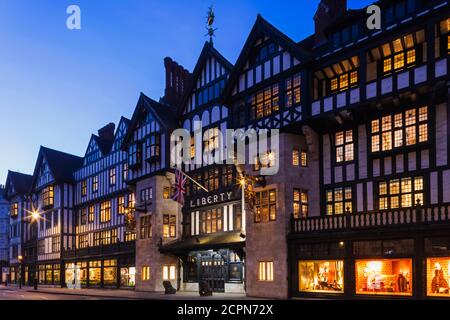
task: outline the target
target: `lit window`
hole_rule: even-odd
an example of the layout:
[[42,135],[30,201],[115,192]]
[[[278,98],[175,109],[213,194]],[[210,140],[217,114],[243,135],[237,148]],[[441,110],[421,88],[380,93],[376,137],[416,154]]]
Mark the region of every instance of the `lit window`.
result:
[[358,72],[356,71],[354,71],[350,73],[350,85],[352,86],[358,82]]
[[176,280],[176,269],[174,265],[167,265],[163,266],[163,280]]
[[308,216],[308,193],[306,190],[302,190],[294,188],[293,203],[293,214],[296,219],[301,217],[304,218]]
[[41,195],[42,207],[45,208],[49,207],[54,205],[54,187],[52,186],[48,186],[42,190]]
[[409,50],[407,53],[407,65],[412,64],[416,62],[416,53],[414,49],[413,50]]
[[405,62],[404,59],[404,53],[400,53],[394,56],[394,69],[396,70],[404,67]]
[[163,237],[166,238],[175,238],[176,236],[176,216],[174,215],[169,215],[165,214],[167,215],[163,215]]
[[286,107],[291,107],[291,106],[299,104],[301,99],[301,75],[297,74],[292,77],[290,77],[286,80],[285,99],[285,103]]
[[299,262],[299,290],[302,292],[318,292],[342,294],[344,291],[344,262],[340,259],[335,261],[303,261]]
[[388,182],[379,182],[379,209],[382,210],[403,208],[414,207],[418,202],[423,205],[423,177],[411,178],[395,179]]
[[272,281],[274,280],[273,273],[273,262],[271,261],[266,261],[262,262],[259,262],[259,269],[258,280],[261,281]]
[[111,220],[111,202],[109,199],[108,201],[102,202],[100,206],[100,221],[101,223],[108,222]]
[[341,163],[339,162],[353,161],[354,159],[354,153],[353,134],[352,130],[347,130],[349,131],[344,131],[336,133],[335,137],[336,151],[336,162]]
[[428,126],[427,122],[428,118],[428,107],[422,107],[417,110],[415,109],[411,109],[393,116],[389,115],[381,118],[381,133],[380,130],[380,120],[376,120],[372,121],[371,131],[372,135],[371,139],[372,143],[371,152],[386,151],[405,146],[409,146],[428,141]]
[[294,148],[292,152],[292,162],[293,166],[299,166],[300,164],[300,160],[299,149]]
[[308,161],[307,152],[305,151],[301,151],[301,166],[303,167],[307,167],[308,165]]
[[12,205],[11,203],[10,210],[10,216],[13,217],[17,217],[18,215],[18,203],[13,203]]
[[255,223],[263,222],[276,221],[276,193],[275,188],[271,190],[257,192],[255,196],[255,215],[254,219]]
[[392,69],[392,59],[390,58],[388,58],[383,61],[383,72],[386,73],[390,72]]
[[119,215],[122,215],[126,213],[125,198],[125,196],[119,196],[117,201],[117,211]]
[[348,89],[349,83],[348,78],[348,74],[344,74],[340,76],[340,90],[342,91]]
[[335,78],[331,80],[331,91],[336,91],[338,88],[338,80],[339,79]]
[[352,212],[352,191],[351,187],[346,187],[344,188],[337,188],[326,191],[327,215],[339,215],[347,212]]
[[116,183],[116,168],[114,167],[109,170],[109,182],[110,186],[114,186]]
[[95,216],[95,206],[93,205],[89,207],[88,220],[90,222],[94,222]]
[[150,279],[150,268],[149,266],[146,266],[142,267],[142,280],[145,281],[149,281]]
[[83,197],[87,196],[87,181],[85,180],[82,181],[81,190],[81,196]]
[[355,262],[356,270],[356,293],[360,295],[387,295],[408,296],[412,295],[413,276],[412,261],[411,259],[383,259],[379,260],[360,260]]
[[98,176],[94,176],[92,180],[92,191],[95,192],[93,193],[98,192]]
[[279,111],[279,88],[278,84],[274,84],[264,89],[259,91],[254,95],[250,98],[251,110],[251,115],[252,119],[259,119],[268,116],[274,112]]

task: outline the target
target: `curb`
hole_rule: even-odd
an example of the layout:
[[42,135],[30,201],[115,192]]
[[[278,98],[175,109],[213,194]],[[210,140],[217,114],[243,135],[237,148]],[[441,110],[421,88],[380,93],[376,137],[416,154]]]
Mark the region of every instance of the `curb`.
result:
[[145,299],[144,299],[129,297],[118,296],[118,297],[104,295],[84,294],[79,293],[63,292],[57,292],[38,290],[26,290],[26,292],[35,293],[40,293],[58,295],[63,295],[83,297],[103,298],[104,299],[125,300],[147,300]]

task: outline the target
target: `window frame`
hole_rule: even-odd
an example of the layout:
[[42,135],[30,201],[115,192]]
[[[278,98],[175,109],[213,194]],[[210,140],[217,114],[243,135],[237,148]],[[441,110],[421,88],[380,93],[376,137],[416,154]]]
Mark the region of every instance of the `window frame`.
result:
[[[269,223],[277,220],[277,189],[275,188],[255,192],[255,206],[254,223]],[[266,206],[267,208],[267,219],[263,218],[266,216],[263,211]],[[267,194],[267,201],[264,200],[263,197],[266,192]],[[271,192],[275,193],[274,194],[274,200],[271,199]],[[274,207],[274,216],[271,211]]]

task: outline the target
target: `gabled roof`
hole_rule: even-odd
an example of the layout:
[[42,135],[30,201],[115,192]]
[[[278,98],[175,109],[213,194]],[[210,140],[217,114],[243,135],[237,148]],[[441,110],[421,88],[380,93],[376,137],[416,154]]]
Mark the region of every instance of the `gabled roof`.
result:
[[177,120],[176,111],[175,107],[160,103],[146,96],[145,94],[141,93],[136,107],[128,126],[127,132],[124,139],[122,146],[122,150],[126,152],[126,145],[131,139],[133,135],[133,131],[136,126],[143,115],[149,112],[154,116],[161,126],[169,130],[175,128],[179,125]]
[[33,176],[32,183],[32,188],[34,188],[39,174],[39,169],[43,158],[45,158],[48,164],[50,170],[56,182],[67,182],[71,183],[74,182],[74,178],[73,174],[76,170],[82,166],[83,162],[83,158],[70,154],[59,151],[41,146],[38,156]]
[[217,60],[230,72],[233,70],[233,65],[217,50],[213,46],[210,42],[206,41],[204,45],[200,55],[195,66],[194,70],[192,74],[191,80],[185,91],[185,94],[178,108],[178,115],[181,115],[186,104],[197,82],[198,77],[199,77],[208,56],[213,56]]
[[4,193],[4,197],[7,198],[7,196],[9,189],[10,185],[12,185],[14,189],[14,192],[10,194],[12,195],[10,196],[19,195],[23,195],[27,194],[30,190],[31,185],[33,177],[30,175],[17,172],[9,171],[8,172]]
[[238,58],[234,68],[225,86],[223,97],[226,98],[231,93],[232,89],[244,67],[254,45],[262,33],[264,33],[271,38],[277,40],[281,46],[287,50],[300,61],[308,60],[311,56],[310,52],[301,47],[294,41],[268,22],[260,15],[258,14],[256,21],[250,33]]

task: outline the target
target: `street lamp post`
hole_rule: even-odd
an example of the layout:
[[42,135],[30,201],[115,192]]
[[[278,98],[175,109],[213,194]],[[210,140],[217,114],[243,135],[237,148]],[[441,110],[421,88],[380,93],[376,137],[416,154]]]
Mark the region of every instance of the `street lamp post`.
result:
[[40,217],[41,216],[39,211],[33,208],[33,212],[32,210],[31,215],[32,220],[35,224],[35,245],[36,250],[35,259],[35,273],[33,281],[34,286],[34,290],[38,290],[38,221]]
[[23,288],[22,287],[22,267],[23,269],[22,263],[23,259],[22,255],[20,255],[18,256],[19,266],[19,289]]

